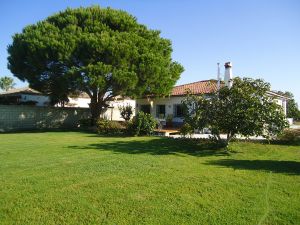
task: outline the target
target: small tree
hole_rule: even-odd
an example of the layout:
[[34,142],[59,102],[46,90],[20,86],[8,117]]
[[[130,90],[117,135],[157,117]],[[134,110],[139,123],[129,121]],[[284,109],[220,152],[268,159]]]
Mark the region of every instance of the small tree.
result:
[[[287,123],[281,106],[277,105],[267,93],[270,89],[270,85],[261,80],[254,80],[250,78],[235,78],[231,89],[224,87],[220,89],[218,93],[214,93],[209,96],[188,96],[183,102],[185,106],[186,110],[185,122],[189,123],[193,128],[198,129],[209,128],[217,141],[224,143],[226,147],[235,135],[239,134],[245,136],[263,136],[267,138],[270,138],[282,132],[285,127],[287,127]],[[221,134],[226,134],[226,140],[221,139]]]
[[8,90],[13,88],[15,85],[13,78],[5,76],[3,77],[1,77],[0,80],[0,88],[3,90],[8,91]]
[[128,105],[119,106],[120,113],[122,118],[126,121],[129,121],[130,120],[133,113],[133,109],[131,105],[127,104]]

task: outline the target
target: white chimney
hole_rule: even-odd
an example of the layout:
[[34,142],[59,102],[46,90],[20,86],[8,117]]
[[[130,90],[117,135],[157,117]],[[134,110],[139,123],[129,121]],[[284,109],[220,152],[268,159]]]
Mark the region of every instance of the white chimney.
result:
[[231,88],[233,83],[232,67],[232,66],[231,62],[226,62],[224,66],[225,66],[225,73],[224,78],[225,86],[228,86],[226,87]]

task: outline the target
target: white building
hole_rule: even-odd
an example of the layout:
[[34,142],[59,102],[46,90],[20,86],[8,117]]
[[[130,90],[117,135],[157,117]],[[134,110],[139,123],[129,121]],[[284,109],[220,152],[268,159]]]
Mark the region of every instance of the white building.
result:
[[35,90],[28,87],[23,87],[25,88],[18,88],[9,90],[5,92],[0,93],[0,96],[1,102],[6,102],[10,104],[24,104],[28,105],[45,106],[49,105],[50,100],[48,96],[46,96],[38,91]]
[[123,106],[130,105],[132,108],[133,112],[135,112],[136,101],[129,98],[124,98],[118,97],[120,98],[117,98],[113,101],[109,102],[109,106],[105,113],[103,114],[103,118],[105,118],[109,120],[120,121],[124,121],[124,120],[121,116],[120,111],[120,107]]
[[[114,101],[112,101],[108,102],[109,106],[105,112],[103,113],[102,117],[107,119],[109,120],[120,121],[124,121],[124,120],[121,116],[120,111],[120,107],[123,106],[130,105],[132,108],[134,112],[135,110],[135,100],[133,100],[129,98],[125,98],[118,96],[117,96]],[[67,107],[72,107],[89,108],[90,101],[90,97],[85,93],[81,93],[81,94],[75,97],[69,97],[69,102],[64,106]],[[56,106],[60,106],[59,104]]]
[[[3,104],[27,105],[40,106],[38,107],[45,106],[49,106],[50,100],[49,96],[44,95],[40,92],[28,87],[22,88],[12,89],[6,92],[0,93],[0,102],[3,102]],[[105,113],[101,116],[110,120],[121,121],[125,120],[121,116],[119,108],[121,106],[130,105],[135,111],[135,100],[130,99],[126,98],[117,97],[114,101],[109,102],[109,106]],[[64,105],[64,107],[87,108],[89,108],[90,98],[87,94],[83,93],[81,95],[69,97],[69,102]],[[62,107],[58,103],[55,107]]]
[[[182,125],[183,119],[182,100],[184,100],[186,96],[187,91],[196,95],[208,95],[217,91],[220,86],[220,71],[218,67],[218,80],[210,79],[212,80],[204,80],[177,86],[174,87],[171,93],[168,97],[160,98],[149,98],[137,99],[136,103],[136,107],[137,111],[143,111],[149,113],[154,117],[159,120],[163,123],[165,123],[168,117],[172,118],[172,122],[174,127]],[[225,64],[224,84],[229,87],[233,85],[232,64],[229,62]],[[287,99],[286,97],[270,91],[268,94],[274,97],[277,104],[282,106],[284,112],[286,115],[286,107]]]
[[189,91],[195,95],[210,94],[217,91],[217,86],[218,80],[204,80],[200,81],[191,83],[177,86],[174,87],[171,93],[168,97],[160,98],[151,98],[137,99],[136,104],[136,109],[150,114],[157,119],[163,122],[169,117],[171,117],[174,127],[182,125],[183,121],[183,110],[182,101],[185,99],[187,91]]

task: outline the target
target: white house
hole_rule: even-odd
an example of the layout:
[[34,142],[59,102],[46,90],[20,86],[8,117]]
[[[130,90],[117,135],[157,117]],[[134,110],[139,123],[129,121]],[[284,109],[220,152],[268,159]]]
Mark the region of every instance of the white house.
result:
[[[210,79],[212,80],[204,80],[186,84],[175,86],[169,96],[162,98],[149,98],[137,99],[136,103],[136,107],[137,111],[141,111],[149,113],[154,117],[159,120],[164,124],[168,118],[172,118],[172,122],[174,127],[182,125],[183,121],[183,114],[182,101],[186,96],[187,91],[189,91],[195,95],[207,95],[216,92],[221,85],[219,67],[218,70],[218,80]],[[233,77],[232,72],[232,64],[229,62],[225,64],[224,84],[229,87],[233,86],[232,85],[232,81]],[[275,97],[276,103],[282,106],[285,114],[286,114],[286,105],[287,99],[286,97],[273,92],[268,92],[268,94]]]
[[[38,91],[28,87],[24,87],[22,88],[11,89],[5,92],[0,93],[0,99],[3,101],[7,100],[6,101],[10,102],[10,104],[22,104],[40,106],[49,106],[50,102],[50,97]],[[64,106],[67,107],[74,107],[87,108],[89,107],[88,103],[90,102],[90,98],[87,95],[81,94],[79,96],[75,97],[69,97],[69,102]],[[59,103],[56,106],[60,107]]]
[[172,117],[173,126],[180,126],[183,122],[183,110],[182,101],[186,96],[186,92],[189,91],[196,95],[205,94],[209,94],[217,91],[218,80],[204,80],[200,81],[191,83],[177,86],[174,87],[171,93],[168,97],[160,98],[149,98],[137,99],[136,104],[136,109],[150,114],[157,119],[163,122],[169,117]]
[[23,87],[25,88],[21,88],[11,89],[5,92],[0,93],[0,101],[4,103],[6,102],[12,104],[23,104],[41,106],[45,106],[49,105],[50,100],[48,96],[46,96],[38,91],[35,90],[28,87]]

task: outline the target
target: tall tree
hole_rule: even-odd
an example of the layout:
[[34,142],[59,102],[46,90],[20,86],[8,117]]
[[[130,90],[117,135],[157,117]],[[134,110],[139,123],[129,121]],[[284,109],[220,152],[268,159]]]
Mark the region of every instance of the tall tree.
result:
[[183,71],[183,67],[171,58],[172,49],[171,41],[160,37],[160,31],[149,29],[144,25],[138,23],[136,18],[124,11],[95,6],[87,8],[69,9],[52,16],[36,24],[25,27],[22,32],[13,36],[13,42],[8,48],[8,67],[19,79],[28,81],[31,87],[57,97],[56,101],[75,91],[87,92],[91,99],[90,107],[93,119],[98,118],[101,112],[108,106],[108,102],[118,95],[129,96],[138,96],[151,94],[160,95],[167,95],[180,76]]
[[[220,89],[219,93],[214,93],[210,96],[188,96],[184,101],[186,112],[185,122],[191,125],[193,128],[198,129],[209,128],[217,141],[222,142],[227,146],[231,139],[238,134],[245,136],[259,136],[261,135],[269,138],[280,133],[287,125],[287,124],[283,110],[279,105],[274,102],[271,96],[266,93],[270,90],[270,85],[262,80],[254,80],[250,78],[234,78],[233,85],[230,89],[226,86]],[[226,134],[226,140],[221,139],[221,134]]]
[[10,89],[12,89],[15,85],[13,78],[5,76],[3,77],[1,77],[0,80],[0,89],[7,91]]
[[278,91],[277,93],[285,96],[288,97],[287,104],[287,117],[289,118],[293,118],[297,120],[300,120],[300,111],[298,107],[298,105],[294,98],[294,96],[291,92],[285,91],[287,92]]
[[298,105],[294,98],[292,98],[287,101],[287,116],[288,118],[292,118],[296,120],[300,120],[300,111],[298,107]]

